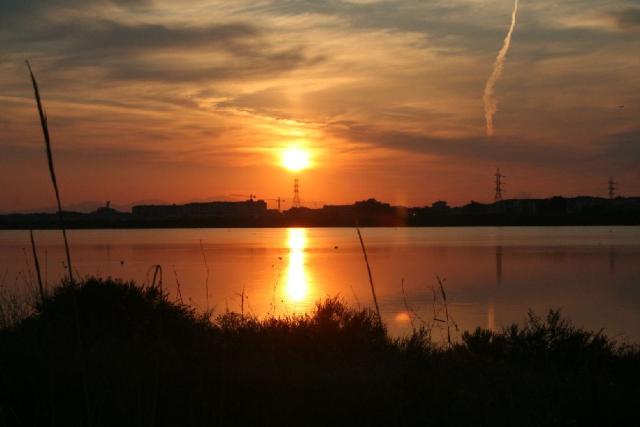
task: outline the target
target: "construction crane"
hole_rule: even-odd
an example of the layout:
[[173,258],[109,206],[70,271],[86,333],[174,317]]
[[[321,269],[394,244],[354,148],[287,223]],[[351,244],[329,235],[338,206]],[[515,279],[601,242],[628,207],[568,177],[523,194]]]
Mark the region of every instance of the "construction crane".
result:
[[234,197],[242,197],[247,198],[251,201],[255,201],[257,197],[255,194],[248,194],[250,195],[242,194],[232,194],[229,196]]
[[278,212],[281,212],[281,203],[284,203],[286,200],[279,197],[277,198],[270,198],[262,199],[268,201],[273,201],[277,202],[277,206]]
[[[276,198],[264,198],[260,200],[271,201],[273,201],[277,203],[277,208],[280,213],[281,211],[281,207],[285,200],[280,197]],[[242,197],[249,198],[249,200],[254,201],[258,198],[255,194],[244,195],[246,194],[232,194],[229,196],[236,197]]]

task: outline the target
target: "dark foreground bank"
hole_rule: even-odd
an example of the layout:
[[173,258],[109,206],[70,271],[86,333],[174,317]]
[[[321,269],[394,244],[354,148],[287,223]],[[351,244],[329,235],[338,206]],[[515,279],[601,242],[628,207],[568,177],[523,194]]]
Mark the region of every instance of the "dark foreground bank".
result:
[[402,341],[390,338],[371,311],[350,309],[335,300],[324,301],[311,316],[260,320],[227,312],[212,319],[171,301],[158,289],[111,281],[90,279],[78,286],[61,286],[38,307],[35,314],[13,327],[0,330],[0,426],[85,426],[324,425],[427,425],[442,426],[467,425],[562,426],[589,425],[608,426],[637,425],[640,415],[640,351],[616,345],[604,336],[574,328],[553,312],[543,321],[532,316],[524,326],[514,325],[497,334],[483,329],[464,334],[460,343],[448,349],[430,343],[427,331],[418,331]]

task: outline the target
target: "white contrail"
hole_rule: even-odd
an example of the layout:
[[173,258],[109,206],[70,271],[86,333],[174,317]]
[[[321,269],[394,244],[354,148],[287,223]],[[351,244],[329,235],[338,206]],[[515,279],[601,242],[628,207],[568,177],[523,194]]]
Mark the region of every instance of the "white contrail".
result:
[[494,132],[493,123],[493,117],[497,111],[497,103],[494,97],[494,93],[495,85],[502,73],[505,58],[509,49],[513,32],[515,28],[518,8],[518,0],[516,0],[512,14],[512,21],[508,32],[504,40],[503,45],[497,56],[493,67],[493,71],[486,83],[483,96],[486,124],[486,132],[488,136],[492,136]]

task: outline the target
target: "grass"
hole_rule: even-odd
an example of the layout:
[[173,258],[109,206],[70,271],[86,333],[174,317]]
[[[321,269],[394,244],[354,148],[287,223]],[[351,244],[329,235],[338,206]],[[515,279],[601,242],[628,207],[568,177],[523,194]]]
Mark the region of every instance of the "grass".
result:
[[376,311],[377,316],[380,321],[382,319],[376,293],[372,274],[366,250],[366,247],[364,243],[360,229],[356,220],[356,229],[364,259],[367,270],[369,282]]
[[[44,140],[49,172],[57,204],[57,210],[64,243],[69,279],[73,283],[74,281],[73,270],[65,225],[59,188],[56,175],[52,151],[50,134],[48,124],[48,120],[41,98],[37,81],[31,67],[29,61],[25,61],[27,66],[34,91],[34,95],[41,125]],[[35,244],[33,244],[34,258],[36,257],[35,252]]]
[[35,307],[33,315],[0,329],[0,425],[46,426],[117,425],[195,426],[210,425],[512,425],[539,426],[566,425],[632,425],[640,416],[637,399],[640,394],[640,350],[611,342],[606,336],[576,328],[554,311],[543,319],[531,314],[527,322],[497,332],[481,329],[463,333],[461,341],[449,346],[433,345],[425,328],[403,339],[391,338],[374,310],[349,308],[336,299],[324,300],[308,316],[257,318],[230,312],[211,317],[170,299],[158,286],[145,287],[111,280],[89,279],[77,284],[64,283]]
[[3,277],[0,281],[0,330],[6,330],[18,324],[32,313],[31,304],[32,306],[32,293],[26,292],[19,293],[8,290],[5,283],[6,277]]

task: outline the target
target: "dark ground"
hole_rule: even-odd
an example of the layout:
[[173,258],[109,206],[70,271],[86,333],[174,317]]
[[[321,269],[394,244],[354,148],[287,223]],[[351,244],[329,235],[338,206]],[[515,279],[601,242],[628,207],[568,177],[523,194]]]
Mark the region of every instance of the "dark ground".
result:
[[35,314],[13,327],[0,330],[0,426],[87,426],[324,425],[545,426],[637,426],[640,422],[640,350],[614,344],[604,336],[577,329],[553,312],[542,320],[532,316],[524,326],[515,325],[496,333],[483,329],[463,334],[461,342],[448,348],[432,344],[426,331],[418,331],[404,340],[391,339],[374,314],[366,310],[351,310],[336,300],[321,302],[311,316],[261,320],[232,313],[210,318],[169,300],[159,289],[118,282],[89,279],[79,286],[62,285],[37,308]]

